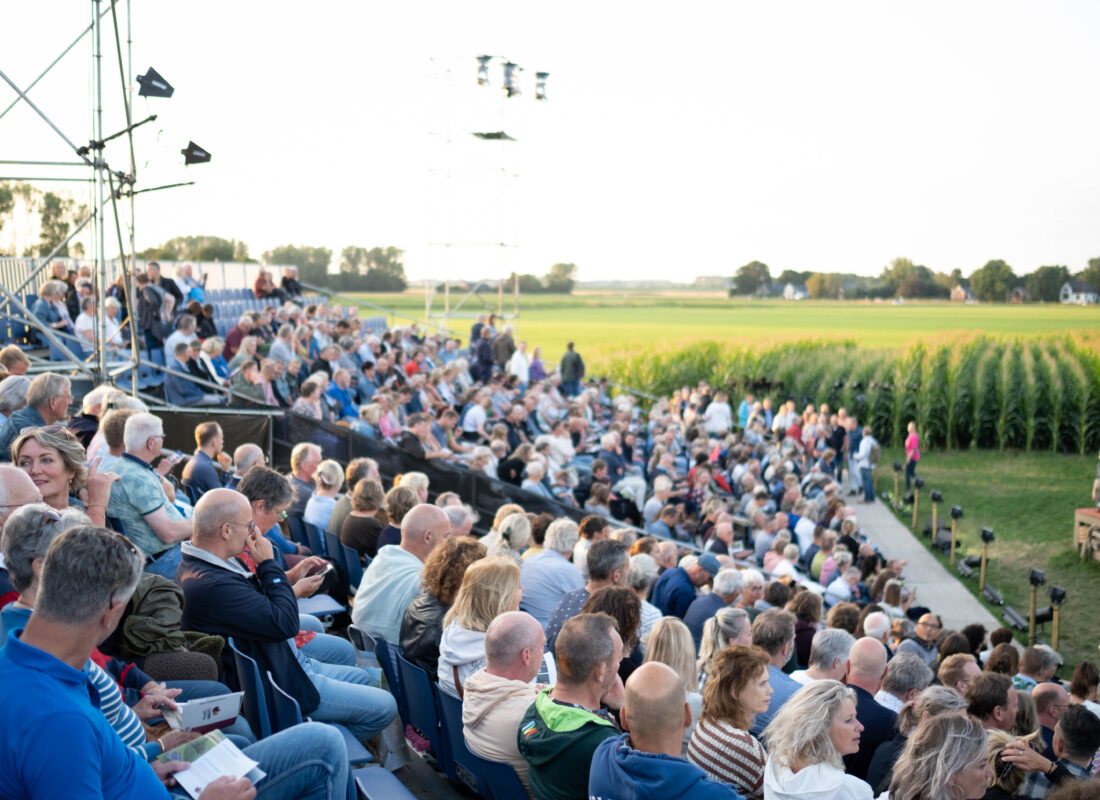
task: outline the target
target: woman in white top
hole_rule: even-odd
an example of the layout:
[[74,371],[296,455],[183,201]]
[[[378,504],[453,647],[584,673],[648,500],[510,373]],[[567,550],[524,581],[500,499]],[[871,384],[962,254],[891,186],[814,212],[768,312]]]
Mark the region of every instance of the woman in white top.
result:
[[843,756],[858,752],[862,726],[856,715],[855,692],[836,680],[820,680],[803,687],[782,706],[765,730],[763,737],[769,745],[763,783],[763,800],[873,800],[873,791],[868,784],[844,771]]
[[467,569],[453,604],[444,617],[437,676],[441,687],[461,696],[461,684],[472,674],[485,666],[484,639],[488,627],[494,618],[505,612],[518,610],[522,594],[519,568],[513,560],[505,558],[488,558],[476,562]]
[[323,530],[327,530],[332,513],[336,503],[337,495],[344,482],[344,473],[338,462],[331,460],[324,460],[318,467],[314,476],[315,489],[306,506],[303,517],[305,522],[313,524]]
[[652,584],[658,576],[658,566],[656,561],[650,554],[639,553],[630,557],[627,581],[628,586],[636,593],[641,601],[641,628],[639,634],[640,641],[639,648],[644,656],[646,653],[648,636],[657,621],[662,618],[662,612],[646,599]]
[[94,349],[95,313],[95,297],[88,296],[81,300],[81,312],[77,317],[74,327],[85,357],[92,355]]
[[713,401],[709,403],[703,415],[706,430],[708,434],[716,435],[733,430],[733,413],[728,401],[726,393],[720,391],[715,394]]
[[692,635],[686,625],[678,618],[666,616],[658,619],[649,633],[646,645],[645,662],[654,661],[666,664],[680,675],[686,694],[686,700],[691,711],[692,719],[691,725],[684,731],[682,743],[682,754],[686,756],[688,742],[699,720],[702,708],[702,696],[699,691],[697,674],[695,667],[695,649]]

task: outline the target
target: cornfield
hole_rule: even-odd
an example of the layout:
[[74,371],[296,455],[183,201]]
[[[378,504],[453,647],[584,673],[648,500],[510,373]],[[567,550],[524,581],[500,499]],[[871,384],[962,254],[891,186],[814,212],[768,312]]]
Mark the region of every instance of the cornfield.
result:
[[909,421],[917,422],[924,448],[1011,449],[1081,453],[1100,449],[1100,354],[1094,339],[1069,336],[1008,340],[981,336],[943,341],[922,341],[900,351],[862,348],[851,342],[800,341],[756,348],[713,341],[610,359],[605,373],[615,382],[661,395],[703,380],[730,391],[735,408],[747,391],[760,400],[770,398],[773,408],[790,399],[800,409],[809,403],[843,407],[865,423],[870,421],[883,445],[901,444]]

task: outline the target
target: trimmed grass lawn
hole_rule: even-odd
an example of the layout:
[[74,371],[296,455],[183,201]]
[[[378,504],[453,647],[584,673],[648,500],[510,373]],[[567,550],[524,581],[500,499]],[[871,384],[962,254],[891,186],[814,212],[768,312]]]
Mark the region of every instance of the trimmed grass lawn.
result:
[[[1012,451],[957,451],[923,453],[918,472],[927,482],[920,499],[920,529],[930,517],[929,491],[936,489],[944,494],[938,518],[950,522],[949,508],[958,503],[965,512],[957,527],[961,544],[960,557],[981,552],[979,532],[982,527],[993,528],[997,540],[991,545],[987,580],[1026,620],[1031,592],[1027,576],[1029,568],[1043,569],[1048,584],[1039,591],[1038,607],[1050,605],[1047,591],[1052,584],[1066,589],[1067,599],[1061,610],[1059,647],[1068,667],[1061,676],[1068,680],[1078,660],[1100,661],[1100,562],[1081,562],[1071,543],[1074,508],[1092,506],[1090,494],[1095,471],[1094,457]],[[879,479],[879,489],[893,488],[888,464],[905,458],[902,449],[885,448],[882,461],[886,472]],[[1038,637],[1050,644],[1051,624],[1041,627]],[[978,576],[962,582],[977,596]],[[992,606],[981,598],[996,618],[1003,620],[1001,607]],[[898,514],[907,527],[911,522],[911,511]],[[949,557],[932,550],[946,565]],[[1026,645],[1026,632],[1016,637]],[[919,537],[927,546],[931,540]]]

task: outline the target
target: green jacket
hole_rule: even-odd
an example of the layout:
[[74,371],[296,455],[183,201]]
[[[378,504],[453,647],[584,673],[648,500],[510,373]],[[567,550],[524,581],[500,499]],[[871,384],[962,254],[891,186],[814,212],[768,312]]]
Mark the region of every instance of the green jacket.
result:
[[560,368],[561,379],[565,381],[580,380],[585,375],[585,368],[583,360],[579,354],[574,350],[567,350],[563,356],[561,361]]
[[531,764],[528,775],[531,793],[539,800],[588,800],[588,780],[592,757],[598,745],[606,739],[618,736],[619,732],[611,721],[588,710],[556,703],[550,697],[550,688],[540,692],[522,719],[517,736],[517,743],[520,754]]

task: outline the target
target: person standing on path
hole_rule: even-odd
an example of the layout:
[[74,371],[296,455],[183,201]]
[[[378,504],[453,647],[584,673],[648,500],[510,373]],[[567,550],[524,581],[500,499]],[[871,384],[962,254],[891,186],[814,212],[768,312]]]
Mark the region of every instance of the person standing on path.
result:
[[563,394],[567,397],[574,397],[580,394],[581,388],[581,380],[585,373],[585,367],[582,357],[574,350],[574,342],[570,341],[567,345],[567,350],[561,359],[560,370]]
[[872,434],[872,428],[870,423],[863,428],[862,435],[857,455],[857,464],[861,477],[864,498],[859,503],[866,504],[874,503],[873,468],[871,457],[873,447],[878,444]]
[[915,470],[920,459],[919,440],[915,422],[910,421],[907,427],[908,433],[904,444],[906,455],[905,469],[906,489],[910,488],[911,482],[915,475]]
[[849,497],[859,494],[862,488],[862,482],[860,470],[858,464],[858,454],[864,430],[859,426],[856,416],[849,416],[847,422],[847,455],[849,463],[850,488]]

